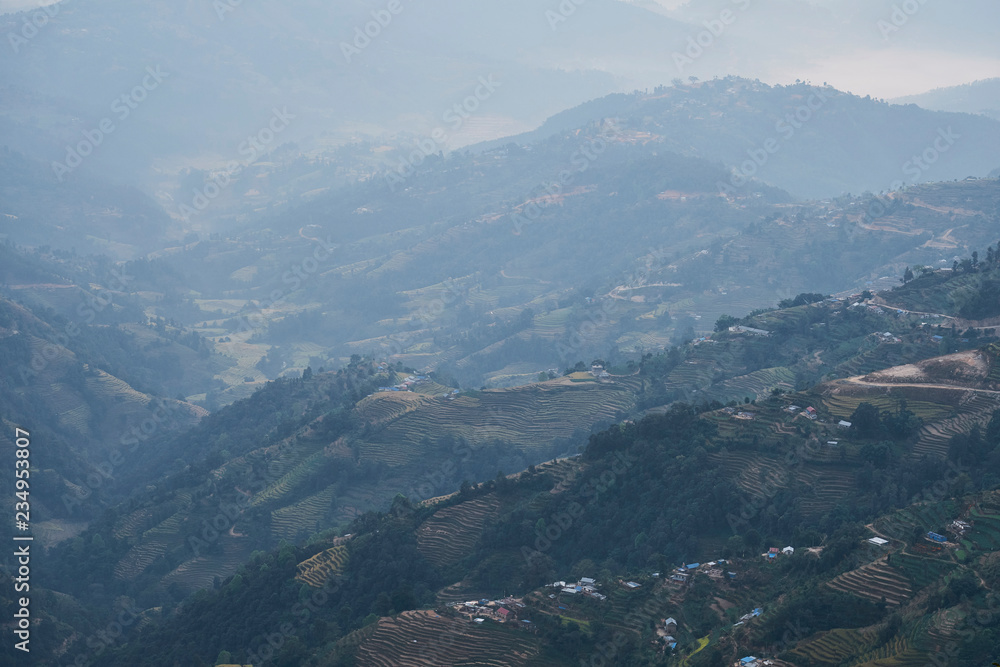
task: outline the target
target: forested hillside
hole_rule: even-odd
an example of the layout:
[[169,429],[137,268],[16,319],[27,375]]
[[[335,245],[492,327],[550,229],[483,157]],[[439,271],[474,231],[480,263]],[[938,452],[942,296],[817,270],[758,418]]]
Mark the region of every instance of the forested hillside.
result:
[[[223,651],[248,662],[266,646],[264,628],[288,622],[294,630],[275,648],[284,664],[304,664],[306,654],[325,664],[392,650],[409,659],[386,615],[416,609],[438,610],[392,620],[430,640],[448,629],[452,602],[513,594],[527,607],[536,633],[495,627],[461,631],[469,650],[500,651],[511,642],[523,642],[527,664],[558,664],[577,660],[625,630],[631,660],[643,660],[650,623],[625,618],[638,600],[657,607],[649,614],[682,618],[681,653],[708,633],[711,647],[692,664],[744,647],[762,652],[777,636],[770,617],[748,635],[717,634],[714,628],[731,604],[780,610],[806,605],[818,631],[859,628],[853,651],[911,650],[892,635],[905,631],[874,604],[854,570],[879,557],[859,545],[863,525],[926,497],[941,501],[994,487],[993,463],[969,468],[969,457],[990,461],[997,446],[995,329],[966,322],[963,329],[878,305],[911,288],[909,283],[895,291],[838,300],[807,293],[745,318],[721,317],[715,334],[599,378],[571,367],[565,376],[523,389],[453,394],[432,379],[408,392],[370,392],[407,374],[360,357],[344,370],[277,382],[216,414],[115,472],[125,486],[167,470],[156,484],[102,515],[85,532],[53,549],[38,565],[53,589],[101,609],[117,600],[142,618],[129,633],[143,631],[143,640],[101,655],[97,664],[128,664],[136,650],[163,647],[150,664],[170,664],[182,654],[207,664]],[[560,443],[558,414],[581,409],[577,424],[600,424],[595,402],[623,396],[627,402],[607,413],[637,417],[591,437],[582,456],[534,466],[583,442],[585,431],[562,441],[557,452],[532,443]],[[677,563],[727,558],[738,578],[719,590],[715,579],[674,590],[659,582]],[[570,577],[596,577],[609,606],[553,604],[537,587]],[[68,602],[46,617],[70,657],[89,652],[86,636],[103,621],[80,623]],[[786,543],[818,553],[775,570],[754,555],[763,546]],[[218,608],[261,609],[221,634],[202,618]],[[969,550],[990,551],[981,541],[953,554],[937,569],[978,567]],[[942,271],[924,276],[926,298],[951,290],[947,282],[966,278]],[[857,625],[848,627],[819,611],[823,604],[854,611]],[[909,604],[915,585],[908,570],[898,576],[896,604]],[[632,603],[617,579],[642,583]],[[389,515],[371,514],[401,489]],[[546,621],[553,613],[574,619],[575,628]],[[828,581],[830,592],[816,598],[806,591]],[[459,494],[423,504],[413,503],[460,488]],[[934,574],[919,574],[919,586],[934,586]],[[804,596],[785,599],[777,591],[790,587]],[[419,442],[417,457],[407,457],[407,444]],[[195,651],[171,641],[180,633]],[[496,471],[528,469],[510,478]],[[860,601],[842,596],[862,590]],[[714,597],[728,601],[713,611]]]
[[[449,646],[471,643],[487,653],[519,645],[518,655],[503,657],[502,664],[575,664],[616,645],[616,665],[648,664],[665,644],[655,631],[671,616],[677,664],[718,665],[748,653],[778,657],[790,664],[822,664],[831,651],[850,664],[867,664],[872,655],[918,662],[951,645],[956,665],[989,658],[995,642],[993,615],[971,618],[991,605],[994,496],[975,491],[994,482],[969,475],[963,457],[950,456],[951,466],[909,451],[907,430],[882,434],[851,430],[832,451],[821,443],[832,425],[824,418],[811,425],[804,415],[781,417],[785,406],[804,397],[793,395],[757,403],[755,421],[786,423],[785,433],[762,438],[752,424],[724,430],[725,413],[677,405],[668,413],[614,428],[592,438],[581,459],[469,487],[442,503],[415,507],[400,497],[387,514],[365,515],[350,527],[352,537],[339,548],[323,537],[307,547],[258,556],[214,592],[202,594],[159,630],[152,626],[101,659],[100,664],[131,664],[141,655],[150,664],[171,664],[179,658],[205,665],[223,652],[239,662],[274,655],[275,664],[375,664],[376,656],[396,655],[401,664],[442,658]],[[517,611],[519,630],[490,619],[482,628],[468,628],[449,602],[478,598],[501,599]],[[457,519],[455,539],[471,530],[467,545],[444,561],[421,536],[426,524]],[[582,577],[595,577],[604,600],[560,593],[556,603],[543,585]],[[802,491],[832,473],[842,476],[845,496],[809,506]],[[922,536],[956,519],[973,526],[960,543],[936,546]],[[297,578],[318,556],[345,547],[345,555],[317,581]],[[980,456],[994,456],[999,411],[990,420]],[[687,566],[691,580],[682,584],[666,577],[678,564],[711,560],[704,572],[698,564]],[[247,623],[208,623],[230,617],[233,608],[262,610]],[[794,544],[796,552],[771,561],[757,553],[774,545]],[[472,520],[485,501],[497,513],[478,523]],[[737,616],[757,608],[764,612],[734,626]],[[866,538],[882,535],[888,546],[874,547]],[[177,650],[177,633],[189,638],[189,648]],[[743,456],[736,467],[717,463]],[[422,607],[436,610],[422,615],[407,612]],[[754,466],[767,473],[743,477]],[[716,564],[730,575],[710,572]]]

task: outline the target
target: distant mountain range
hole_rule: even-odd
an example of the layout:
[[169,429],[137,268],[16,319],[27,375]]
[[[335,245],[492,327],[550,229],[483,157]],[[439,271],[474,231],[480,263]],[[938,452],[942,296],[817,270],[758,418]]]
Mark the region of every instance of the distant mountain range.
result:
[[484,144],[491,148],[511,141],[527,144],[605,119],[615,119],[631,130],[647,133],[648,140],[675,152],[721,162],[734,169],[733,186],[753,177],[803,197],[820,198],[867,191],[879,192],[917,183],[987,175],[994,168],[1000,144],[1000,123],[986,119],[907,108],[805,84],[772,87],[736,77],[600,98],[554,116],[533,132]]
[[[654,12],[646,5],[606,0],[541,4],[527,0],[485,0],[474,7],[457,0],[417,6],[403,3],[394,15],[377,2],[360,0],[332,5],[314,0],[296,0],[293,10],[273,0],[252,3],[152,2],[138,4],[115,0],[98,5],[59,2],[37,32],[24,28],[26,13],[0,16],[0,29],[15,40],[0,52],[0,81],[4,81],[0,143],[48,163],[66,159],[68,149],[109,119],[115,129],[85,161],[84,169],[145,187],[150,194],[185,167],[219,167],[241,158],[239,144],[265,127],[275,108],[286,109],[296,118],[267,148],[293,142],[314,153],[362,137],[381,137],[391,143],[398,130],[426,135],[436,128],[449,127],[444,114],[476,93],[479,78],[492,76],[502,84],[487,100],[475,100],[475,112],[440,148],[444,150],[529,129],[559,111],[612,92],[648,89],[690,76],[738,75],[783,83],[803,78],[857,91],[845,53],[858,49],[883,66],[928,57],[924,44],[928,30],[965,57],[959,65],[977,73],[983,66],[973,57],[992,44],[983,27],[995,24],[996,4],[986,1],[964,3],[961,12],[928,4],[903,29],[884,40],[877,26],[893,9],[856,2],[823,5],[793,0],[765,4],[715,1],[686,4],[674,12]],[[142,85],[147,67],[160,68],[165,77],[155,90],[140,91],[127,119],[112,111],[113,104]],[[736,18],[724,25],[719,18],[727,10]],[[808,64],[797,58],[806,49],[813,57]],[[895,80],[890,67],[882,82]]]
[[916,104],[924,108],[941,111],[958,112],[979,114],[1000,120],[1000,78],[994,78],[974,82],[959,86],[936,89],[922,94],[898,98],[892,101],[899,104]]

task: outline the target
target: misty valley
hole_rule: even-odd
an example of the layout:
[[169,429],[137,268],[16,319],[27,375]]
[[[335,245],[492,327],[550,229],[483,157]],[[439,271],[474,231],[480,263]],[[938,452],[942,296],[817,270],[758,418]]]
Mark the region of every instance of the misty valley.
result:
[[1000,662],[1000,102],[999,7],[985,0],[952,5],[884,0],[625,0],[384,2],[94,2],[9,0],[0,9],[0,341],[0,539],[0,664],[72,666],[362,666],[980,667]]

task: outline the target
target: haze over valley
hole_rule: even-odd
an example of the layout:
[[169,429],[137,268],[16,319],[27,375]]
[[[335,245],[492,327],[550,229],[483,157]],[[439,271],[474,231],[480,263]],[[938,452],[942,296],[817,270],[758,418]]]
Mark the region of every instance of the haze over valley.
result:
[[778,0],[351,1],[7,2],[0,7],[0,395],[0,491],[11,549],[0,559],[3,665],[378,665],[973,666],[1000,660],[995,593],[1000,580],[1000,10],[994,1]]

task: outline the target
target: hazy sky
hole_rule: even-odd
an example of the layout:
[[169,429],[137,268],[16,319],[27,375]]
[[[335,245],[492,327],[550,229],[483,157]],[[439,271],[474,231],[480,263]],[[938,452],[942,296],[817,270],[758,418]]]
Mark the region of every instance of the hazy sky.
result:
[[893,14],[903,3],[899,0],[621,0],[639,6],[659,5],[667,15],[698,25],[717,18],[723,9],[731,10],[737,19],[709,50],[717,51],[697,63],[693,73],[704,77],[729,74],[757,77],[771,83],[789,83],[798,78],[827,83],[860,95],[889,98],[921,93],[932,89],[1000,76],[1000,3],[975,0],[966,3],[926,2],[912,15]]
[[0,13],[6,13],[27,10],[54,4],[59,0],[0,0]]
[[[827,83],[858,94],[886,98],[909,95],[1000,75],[1000,2],[985,3],[973,0],[960,5],[942,2],[927,3],[898,30],[886,35],[877,22],[890,19],[897,0],[619,0],[629,4],[662,8],[662,13],[698,27],[724,9],[732,10],[738,19],[711,49],[718,52],[699,62],[690,72],[703,77],[732,74],[760,78],[771,83],[788,83],[798,78]],[[622,77],[629,85],[662,83],[663,72],[637,62],[632,76]],[[56,0],[0,0],[0,13],[24,10],[54,4]],[[989,32],[996,32],[992,47],[983,47],[983,41],[955,39],[955,34],[971,28],[980,30],[980,37]],[[623,76],[622,62],[611,68],[617,76]],[[557,3],[540,0],[540,6]],[[955,19],[949,35],[949,19]]]

